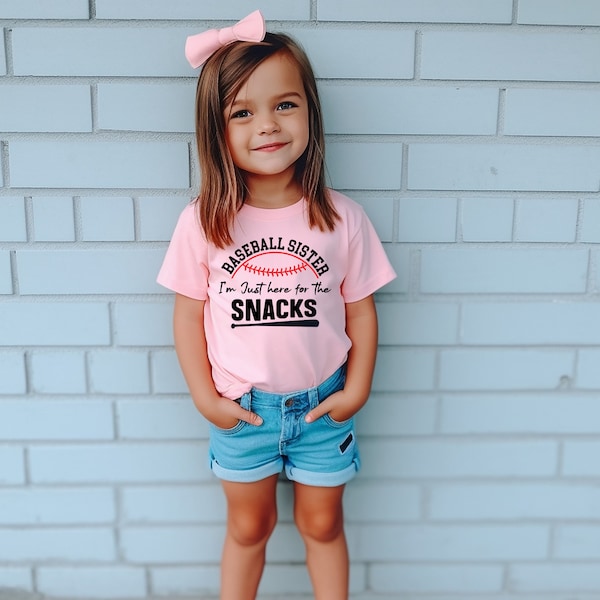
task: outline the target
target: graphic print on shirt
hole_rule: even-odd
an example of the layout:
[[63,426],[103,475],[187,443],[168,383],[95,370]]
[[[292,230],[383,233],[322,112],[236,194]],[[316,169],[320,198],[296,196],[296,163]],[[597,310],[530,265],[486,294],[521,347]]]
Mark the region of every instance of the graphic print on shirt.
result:
[[237,247],[221,266],[229,278],[220,282],[218,293],[231,295],[231,327],[267,326],[288,327],[319,327],[318,300],[320,295],[330,293],[330,289],[323,284],[321,277],[330,270],[326,261],[317,251],[301,241],[279,237],[267,237],[250,241]]

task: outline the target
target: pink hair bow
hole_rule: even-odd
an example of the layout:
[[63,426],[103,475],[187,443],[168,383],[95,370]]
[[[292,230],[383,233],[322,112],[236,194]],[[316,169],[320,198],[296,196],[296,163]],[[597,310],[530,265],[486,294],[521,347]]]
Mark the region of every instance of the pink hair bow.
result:
[[263,40],[266,32],[264,18],[260,11],[256,10],[233,26],[220,29],[213,29],[188,37],[185,46],[185,56],[192,67],[196,68],[200,66],[218,49],[235,41],[247,41],[258,42]]

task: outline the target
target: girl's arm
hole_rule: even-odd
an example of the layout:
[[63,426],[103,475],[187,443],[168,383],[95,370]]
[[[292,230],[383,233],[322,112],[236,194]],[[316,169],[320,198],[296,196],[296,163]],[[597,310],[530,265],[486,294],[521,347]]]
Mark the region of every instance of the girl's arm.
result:
[[176,293],[174,312],[174,329],[175,347],[181,369],[189,389],[193,402],[201,414],[216,426],[227,429],[235,426],[238,421],[242,420],[254,425],[259,425],[263,422],[259,416],[240,407],[236,402],[222,397],[217,391],[213,382],[211,368],[208,357],[204,326],[204,308],[205,302],[187,297]]
[[352,343],[348,356],[346,382],[343,390],[332,395],[307,414],[306,421],[310,423],[328,412],[335,421],[343,421],[350,418],[359,411],[368,399],[370,393],[376,358],[378,337],[378,327],[376,310],[373,295],[357,302],[346,304],[346,332]]

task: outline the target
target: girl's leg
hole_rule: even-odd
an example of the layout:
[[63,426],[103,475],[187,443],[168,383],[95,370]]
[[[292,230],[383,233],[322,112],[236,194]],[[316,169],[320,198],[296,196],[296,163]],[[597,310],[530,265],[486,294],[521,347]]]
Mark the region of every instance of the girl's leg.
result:
[[306,560],[313,587],[315,600],[348,600],[349,559],[344,531],[342,501],[344,486],[332,487],[319,487],[303,485],[295,482],[295,497],[294,516],[296,524],[306,546]]
[[227,500],[227,528],[222,557],[221,572],[221,600],[254,600],[257,592],[264,566],[266,544],[277,522],[276,491],[278,476],[275,475],[254,483],[236,483],[222,480],[222,484]]

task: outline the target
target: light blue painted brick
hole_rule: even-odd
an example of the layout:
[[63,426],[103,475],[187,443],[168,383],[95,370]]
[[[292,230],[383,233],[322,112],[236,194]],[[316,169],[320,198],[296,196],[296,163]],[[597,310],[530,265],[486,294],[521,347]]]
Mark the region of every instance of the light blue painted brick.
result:
[[[498,91],[493,89],[413,87],[395,87],[376,85],[351,85],[321,84],[320,89],[326,134],[405,134],[428,135],[433,134],[456,135],[493,135],[497,131]],[[368,106],[377,107],[376,111],[363,109]],[[445,106],[444,112],[439,110],[440,106]]]
[[83,85],[41,85],[9,85],[0,87],[0,104],[4,107],[0,113],[0,131],[15,132],[90,132],[92,128],[91,99],[89,86]]
[[184,188],[189,187],[189,168],[188,145],[183,142],[161,142],[147,141],[141,142],[119,141],[110,142],[100,141],[14,141],[9,144],[9,166],[12,187],[51,188]]
[[98,303],[78,303],[74,302],[56,303],[26,302],[20,300],[19,303],[5,303],[0,314],[0,346],[20,346],[24,345],[47,346],[65,346],[80,345],[87,346],[106,345],[110,343],[110,334],[108,308],[106,304]]
[[185,567],[176,566],[172,567],[157,567],[150,570],[153,591],[159,595],[168,597],[182,595],[211,593],[216,596],[219,592],[220,586],[220,567],[215,565],[201,566]]
[[32,574],[30,568],[16,567],[0,567],[0,589],[6,589],[33,592],[33,587]]
[[505,120],[504,133],[509,135],[564,136],[600,136],[600,117],[596,108],[600,102],[600,92],[593,90],[529,89],[509,89],[506,95]]
[[[25,367],[25,359],[23,353],[15,350],[10,352],[0,352],[0,395],[15,394],[25,394],[27,391],[27,385]],[[2,404],[0,404],[0,412],[2,409]],[[3,426],[0,422],[0,428]]]
[[395,190],[400,189],[402,173],[402,145],[398,143],[369,143],[327,142],[327,162],[328,172],[331,178],[332,187],[340,189],[352,189]]
[[163,290],[155,282],[156,274],[164,257],[164,249],[148,249],[134,248],[119,250],[63,250],[53,251],[29,250],[17,251],[17,262],[20,290],[24,295],[39,294],[126,294],[155,293]]
[[191,399],[186,397],[185,399],[169,400],[146,400],[122,401],[117,404],[117,419],[120,439],[191,439],[208,438],[208,424],[195,407]]
[[584,249],[569,250],[543,249],[538,250],[510,248],[502,249],[446,249],[424,248],[421,255],[421,291],[425,293],[580,293],[586,292],[588,261],[588,251]]
[[23,449],[13,446],[0,446],[0,484],[4,485],[23,484],[25,481],[25,467]]
[[450,198],[403,198],[400,200],[398,238],[398,242],[456,242],[457,200]]
[[[267,562],[280,563],[300,562],[304,560],[305,553],[301,539],[294,524],[288,523],[280,523],[274,532],[269,542],[267,549]],[[347,534],[349,547],[352,547],[352,531],[350,528]]]
[[116,302],[114,306],[114,331],[116,343],[121,346],[173,346],[172,319],[173,307],[172,303],[148,303]]
[[0,491],[0,502],[2,509],[0,516],[0,524],[9,525],[27,526],[32,524],[41,525],[94,524],[113,523],[116,514],[113,491],[109,488],[74,488],[54,489],[31,488],[27,489],[7,489]]
[[403,526],[385,525],[375,525],[360,528],[360,539],[358,547],[358,559],[371,562],[378,561],[464,561],[475,562],[505,560],[540,560],[546,557],[549,538],[549,528],[541,525],[467,525],[457,526],[407,525]]
[[463,344],[496,345],[596,345],[600,344],[600,307],[595,303],[550,301],[550,302],[505,303],[467,303],[463,305],[461,325],[461,340]]
[[179,132],[189,133],[194,131],[195,97],[195,83],[157,84],[99,84],[98,89],[98,126],[100,130]]
[[84,483],[158,483],[191,483],[211,480],[211,473],[202,458],[207,453],[207,445],[194,443],[160,444],[123,444],[118,445],[98,444],[66,444],[51,446],[38,445],[30,448],[30,470],[31,480],[35,483],[51,484]]
[[[284,594],[287,596],[292,589],[296,594],[309,594],[312,590],[311,582],[306,568],[302,565],[269,564],[265,567],[265,571],[259,587],[259,594],[269,595],[278,594]],[[352,593],[353,583],[354,576],[350,578],[349,585],[349,592]]]
[[161,352],[152,352],[151,356],[152,372],[152,382],[154,393],[163,394],[188,394],[188,388],[180,369],[176,354],[173,350]]
[[556,483],[493,483],[487,482],[483,484],[454,484],[436,485],[430,491],[429,517],[434,520],[466,521],[513,520],[530,520],[598,519],[600,515],[600,491],[594,484]]
[[393,234],[394,199],[390,198],[371,198],[356,194],[352,194],[353,199],[360,203],[375,229],[380,240],[384,242],[391,242]]
[[86,390],[85,356],[83,352],[71,351],[60,351],[56,352],[46,351],[36,351],[30,354],[30,384],[34,392],[45,394],[84,394]]
[[559,81],[600,82],[600,64],[588,58],[600,54],[600,40],[595,33],[580,33],[576,35],[564,32],[532,31],[507,32],[497,31],[428,31],[423,33],[422,44],[422,61],[421,78],[427,79]]
[[533,191],[598,191],[597,165],[600,161],[600,148],[588,146],[477,144],[431,144],[410,144],[408,156],[408,188],[412,190]]
[[512,240],[514,208],[514,202],[511,198],[492,197],[488,198],[466,198],[461,201],[460,218],[460,223],[462,238],[464,242],[508,242]]
[[557,558],[570,560],[579,559],[589,560],[592,559],[600,559],[600,527],[596,525],[584,524],[586,525],[564,525],[557,528],[554,547],[554,553]]
[[574,367],[574,353],[569,350],[522,350],[508,349],[504,350],[486,349],[469,350],[454,349],[442,351],[440,357],[440,389],[448,390],[552,390],[557,388],[565,378],[572,379]]
[[27,241],[27,235],[25,214],[24,197],[4,197],[0,199],[0,242],[22,242]]
[[443,345],[456,343],[458,328],[458,304],[414,302],[408,303],[378,303],[378,314],[380,318],[379,341],[380,345]]
[[80,209],[81,223],[81,236],[83,241],[133,241],[135,237],[134,224],[133,202],[130,197],[82,197]]
[[[554,476],[557,470],[558,458],[558,448],[556,443],[547,441],[523,441],[519,440],[503,441],[472,441],[418,440],[404,441],[397,438],[368,438],[361,439],[361,454],[364,466],[360,476],[364,479],[428,479],[477,478],[512,477],[525,478]],[[382,457],[393,457],[393,460],[382,460]]]
[[33,561],[65,561],[77,563],[114,561],[116,557],[113,530],[108,528],[79,528],[75,529],[67,528],[21,528],[17,529],[0,529],[0,560],[16,562]]
[[357,480],[347,490],[344,497],[344,514],[346,519],[351,522],[372,523],[382,522],[415,521],[421,517],[421,509],[422,493],[417,485],[394,482],[377,482]]
[[597,423],[600,418],[600,408],[595,398],[588,396],[580,396],[571,392],[528,394],[507,393],[503,394],[453,396],[443,397],[440,415],[440,432],[450,434],[490,434],[507,433],[530,434],[593,434],[597,432]]
[[170,240],[178,218],[181,212],[190,201],[189,197],[166,196],[150,196],[137,198],[138,208],[138,213],[140,221],[139,236],[140,241],[166,241]]
[[415,391],[425,391],[434,389],[435,365],[435,353],[427,350],[414,350],[390,348],[381,348],[378,353],[372,390],[380,392]]
[[[200,6],[195,0],[180,0],[175,4],[165,5],[162,0],[129,0],[126,4],[119,0],[96,0],[96,16],[100,19],[214,19],[222,20],[229,19],[236,21],[257,8],[253,0],[229,0],[225,3],[221,2],[205,2]],[[262,0],[259,8],[267,20],[308,20],[310,16],[310,0],[283,3],[278,0]]]
[[81,568],[57,567],[43,567],[37,570],[37,589],[42,593],[54,597],[101,598],[141,598],[146,597],[147,593],[146,575],[144,569],[126,566],[111,566],[107,567],[85,567]]
[[518,200],[515,224],[515,241],[522,242],[575,242],[578,212],[578,199],[552,199],[530,198]]
[[387,255],[396,272],[397,277],[379,291],[385,292],[406,294],[409,291],[411,275],[410,271],[411,255],[409,248],[398,245],[385,244],[384,246]]
[[600,242],[600,199],[592,198],[587,198],[583,200],[582,209],[581,221],[579,229],[579,240],[582,242],[588,242],[595,243]]
[[8,401],[0,403],[0,438],[8,440],[109,440],[114,438],[112,412],[109,403],[89,400],[83,401],[45,401],[37,400],[30,400]]
[[55,0],[51,3],[41,2],[38,0],[3,0],[0,10],[0,18],[7,19],[89,19],[89,3],[85,0]]
[[563,461],[563,475],[569,477],[596,477],[600,476],[600,464],[595,458],[600,450],[600,443],[595,441],[565,441]]
[[12,270],[10,256],[10,252],[0,252],[0,295],[9,295],[13,294]]
[[143,394],[149,392],[149,376],[148,357],[146,352],[142,352],[126,350],[100,350],[90,352],[88,359],[91,391],[95,393],[118,394]]
[[517,23],[522,24],[547,25],[576,25],[587,26],[600,25],[600,7],[595,0],[571,0],[567,3],[560,0],[520,0],[518,7],[518,14]]
[[[0,44],[0,75],[4,75],[7,73],[6,60],[5,49],[4,44]],[[0,184],[2,184],[2,176],[0,173]]]
[[36,196],[32,199],[33,211],[33,228],[35,241],[40,242],[44,241],[61,242],[71,242],[75,240],[75,227],[73,201],[71,197]]
[[498,592],[502,590],[503,578],[503,569],[499,566],[483,566],[470,564],[467,570],[464,566],[446,565],[421,565],[413,564],[409,565],[376,563],[369,568],[369,580],[370,586],[373,591],[385,594],[404,593],[436,593],[440,594],[447,593],[469,594]]
[[600,370],[597,368],[600,360],[600,350],[592,349],[585,349],[578,352],[577,374],[575,382],[578,389],[584,389],[597,390],[600,386]]
[[341,3],[334,0],[319,0],[317,16],[319,20],[342,21],[409,22],[460,23],[510,23],[512,16],[512,3],[508,0],[455,0],[451,2],[440,0],[427,0],[416,3],[409,0],[376,0],[366,3],[360,0],[351,0]]
[[[590,600],[595,596],[600,588],[600,571],[597,564],[562,564],[555,562],[545,564],[524,564],[510,565],[508,573],[508,585],[510,590],[517,593],[540,592],[547,594],[558,594],[562,593],[571,596],[576,588],[578,596],[584,598],[583,594],[591,592]],[[539,598],[550,597],[546,595]]]

